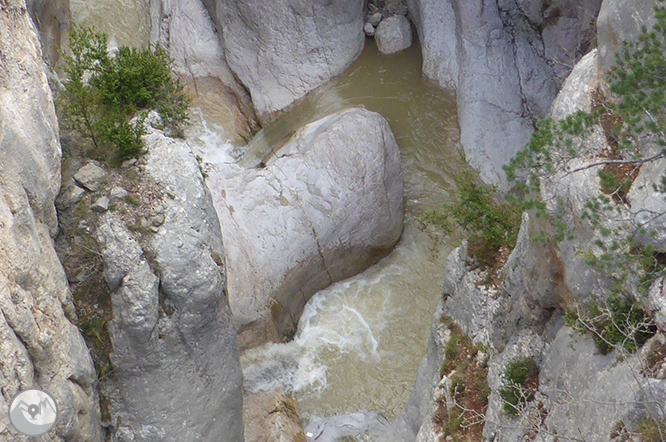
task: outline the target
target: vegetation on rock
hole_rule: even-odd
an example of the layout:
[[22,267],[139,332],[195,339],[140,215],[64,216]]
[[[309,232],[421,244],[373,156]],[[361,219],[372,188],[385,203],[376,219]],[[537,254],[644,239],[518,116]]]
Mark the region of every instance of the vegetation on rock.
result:
[[449,396],[452,400],[449,404],[445,395],[437,399],[438,407],[434,416],[434,422],[440,429],[443,437],[453,437],[453,440],[481,440],[490,391],[487,381],[488,369],[486,362],[487,355],[481,345],[473,343],[469,336],[463,334],[459,327],[453,323],[447,318],[443,318],[451,333],[444,350],[445,359],[441,368],[441,377],[448,376],[449,380]]
[[[592,93],[592,108],[590,112],[579,111],[559,121],[544,120],[526,148],[517,154],[505,168],[508,179],[514,181],[523,209],[535,209],[537,215],[550,217],[556,233],[540,238],[555,243],[576,238],[575,224],[585,221],[592,229],[594,237],[591,247],[579,252],[590,266],[607,276],[612,288],[583,310],[574,305],[567,316],[568,324],[579,331],[591,333],[603,354],[619,346],[632,353],[657,331],[645,309],[643,299],[653,282],[664,274],[664,250],[657,250],[649,244],[655,233],[650,230],[652,223],[665,213],[655,213],[648,221],[638,220],[627,195],[643,164],[663,159],[666,152],[665,114],[666,94],[666,9],[656,8],[656,23],[652,30],[643,29],[636,42],[626,42],[617,57],[616,65],[607,76],[609,91],[604,94],[601,87]],[[598,195],[586,202],[579,219],[568,223],[563,221],[564,203],[560,201],[547,214],[546,205],[540,198],[542,182],[560,179],[597,167],[600,189]],[[653,183],[654,192],[666,193],[666,175],[657,183]],[[601,151],[591,140],[601,135],[607,147]]]
[[633,303],[626,298],[613,294],[606,299],[604,305],[591,304],[583,311],[571,311],[566,314],[565,319],[566,324],[581,333],[591,333],[598,348],[602,354],[606,354],[619,346],[632,353],[642,346],[651,337],[656,333],[656,327],[650,319],[637,303]]
[[481,184],[476,173],[465,171],[456,178],[458,202],[445,206],[442,212],[433,211],[425,214],[418,219],[422,222],[435,225],[447,232],[452,232],[452,222],[456,223],[465,233],[468,237],[470,254],[481,268],[492,268],[496,265],[498,255],[503,248],[512,249],[515,244],[520,225],[521,209],[517,204],[500,202],[496,199],[497,187]]
[[183,87],[179,80],[172,78],[172,68],[173,62],[164,49],[157,45],[140,49],[121,46],[113,56],[108,53],[108,37],[91,29],[75,26],[69,33],[70,55],[60,51],[65,63],[66,83],[59,102],[61,113],[70,128],[91,140],[96,150],[104,152],[110,148],[114,149],[114,159],[123,160],[139,156],[143,150],[142,136],[144,132],[143,125],[149,110],[158,110],[166,128],[174,134],[181,134],[182,124],[187,123],[189,100],[183,93]]
[[538,379],[539,371],[534,359],[530,358],[513,360],[508,364],[504,374],[505,381],[504,385],[499,391],[500,396],[504,401],[504,410],[508,416],[515,417],[523,410],[526,404],[534,398],[534,394],[538,387]]

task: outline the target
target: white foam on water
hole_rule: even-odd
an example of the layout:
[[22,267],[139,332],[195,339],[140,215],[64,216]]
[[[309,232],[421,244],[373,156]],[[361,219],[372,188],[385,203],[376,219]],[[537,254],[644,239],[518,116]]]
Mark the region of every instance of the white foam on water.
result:
[[215,123],[209,122],[205,118],[201,108],[191,108],[190,113],[191,126],[186,130],[186,136],[192,147],[194,154],[201,158],[206,163],[214,164],[231,163],[236,163],[233,154],[235,148],[229,141],[222,127]]
[[290,393],[295,393],[305,389],[320,395],[327,388],[327,367],[322,361],[321,354],[328,353],[341,354],[353,352],[363,359],[381,360],[379,349],[380,343],[375,335],[385,324],[370,324],[358,309],[350,305],[342,295],[352,290],[362,290],[378,279],[373,277],[371,280],[340,282],[316,294],[306,306],[300,320],[298,331],[293,341],[283,344],[268,344],[258,348],[246,351],[242,358],[243,369],[245,381],[244,386],[250,392],[269,391],[279,387]]

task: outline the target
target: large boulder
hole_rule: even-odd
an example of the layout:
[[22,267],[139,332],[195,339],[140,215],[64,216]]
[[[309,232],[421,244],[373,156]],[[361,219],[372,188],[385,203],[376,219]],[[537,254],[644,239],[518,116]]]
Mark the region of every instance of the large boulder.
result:
[[656,0],[605,0],[602,5],[597,22],[599,57],[599,69],[602,74],[614,66],[616,55],[621,49],[623,41],[635,41],[643,27],[649,29],[656,23],[655,10],[661,3]]
[[412,43],[412,35],[411,26],[408,20],[403,16],[392,16],[380,22],[376,30],[375,37],[379,51],[385,54],[392,54],[408,48]]
[[422,43],[424,73],[443,87],[456,89],[462,145],[472,166],[478,169],[485,181],[497,183],[503,180],[502,166],[527,142],[537,120],[544,117],[561,84],[578,58],[586,51],[593,35],[593,22],[600,5],[600,0],[589,0],[581,3],[564,0],[552,2],[546,7],[546,2],[532,2],[538,5],[527,5],[515,0],[470,2],[458,0],[408,0],[409,10]]
[[[104,385],[111,402],[112,425],[120,442],[177,440],[234,442],[243,440],[241,374],[237,337],[227,300],[223,244],[218,220],[197,163],[187,143],[165,137],[161,132],[149,128],[144,140],[149,150],[145,163],[141,160],[140,172],[142,205],[128,211],[108,212],[101,218],[97,232],[105,265],[105,279],[110,289],[113,317],[108,329],[114,352],[110,355],[114,375]],[[143,209],[152,211],[152,223],[139,234],[128,227]]]
[[296,0],[223,0],[203,0],[217,27],[231,69],[249,91],[260,118],[267,119],[277,111],[287,107],[297,99],[343,72],[361,52],[365,38],[363,30],[363,0],[344,0],[332,2],[303,2]]
[[351,109],[334,114],[304,127],[262,169],[250,169],[234,164],[217,164],[209,169],[207,182],[213,194],[213,199],[222,224],[229,278],[228,285],[231,307],[241,331],[241,348],[269,341],[276,341],[294,331],[305,303],[316,292],[335,282],[353,275],[373,264],[388,253],[400,237],[403,223],[403,183],[399,150],[386,120],[378,114],[361,109]]
[[48,437],[55,441],[85,440],[98,442],[102,441],[97,380],[92,360],[82,336],[72,323],[76,318],[66,277],[54,249],[52,237],[56,232],[57,222],[54,201],[60,187],[60,170],[61,152],[57,119],[43,64],[39,41],[23,0],[7,0],[0,5],[0,123],[0,265],[0,410],[0,441],[9,442],[33,440],[17,433],[9,423],[6,411],[13,396],[23,389],[40,388],[52,394],[58,405],[59,415],[55,429]]

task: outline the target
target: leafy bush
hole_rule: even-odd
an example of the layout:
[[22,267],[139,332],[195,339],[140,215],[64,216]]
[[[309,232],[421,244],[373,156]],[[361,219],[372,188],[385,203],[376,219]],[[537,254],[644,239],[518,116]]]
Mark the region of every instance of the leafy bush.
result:
[[[60,52],[65,61],[66,82],[61,102],[62,114],[72,129],[91,139],[95,147],[103,149],[114,145],[116,158],[121,160],[139,156],[143,149],[142,137],[145,117],[148,110],[157,110],[168,128],[174,133],[180,133],[182,124],[187,122],[189,101],[183,93],[183,85],[171,75],[173,62],[165,51],[158,45],[140,49],[121,46],[113,57],[107,53],[108,39],[106,35],[87,28],[74,26],[69,33],[70,55]],[[129,120],[138,115],[136,121]]]
[[520,225],[521,213],[521,207],[516,204],[498,202],[495,198],[497,191],[496,187],[485,185],[479,182],[477,174],[465,171],[455,179],[459,201],[444,208],[443,213],[435,212],[429,212],[420,217],[420,222],[433,224],[442,228],[446,231],[451,231],[451,219],[468,235],[470,255],[474,257],[479,265],[484,268],[493,266],[500,251],[503,247],[512,248],[515,244]]
[[531,357],[524,359],[518,359],[509,363],[504,374],[505,380],[504,386],[499,391],[501,398],[505,401],[504,408],[507,415],[514,417],[523,409],[528,401],[532,400],[537,386],[539,370],[535,362]]

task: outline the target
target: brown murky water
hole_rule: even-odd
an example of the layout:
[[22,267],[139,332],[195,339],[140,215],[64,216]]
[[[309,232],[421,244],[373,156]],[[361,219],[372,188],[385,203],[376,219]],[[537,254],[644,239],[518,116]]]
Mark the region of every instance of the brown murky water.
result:
[[279,146],[299,127],[322,116],[349,106],[363,106],[386,117],[401,148],[406,184],[406,223],[402,240],[391,255],[364,273],[334,285],[316,294],[306,307],[295,340],[288,344],[270,345],[247,353],[243,360],[248,388],[259,389],[282,383],[295,393],[304,420],[363,410],[376,410],[390,419],[396,416],[405,405],[420,362],[425,353],[430,324],[441,292],[446,256],[452,247],[451,239],[423,232],[414,218],[426,210],[437,209],[448,201],[454,177],[465,165],[458,151],[458,129],[454,97],[431,84],[422,77],[420,48],[416,45],[408,50],[389,56],[379,54],[373,40],[368,40],[364,52],[346,73],[312,94],[269,126],[249,145],[242,161],[249,165],[256,164],[272,146]]

